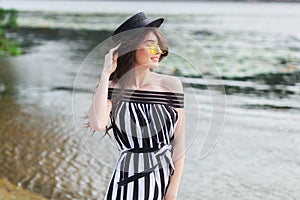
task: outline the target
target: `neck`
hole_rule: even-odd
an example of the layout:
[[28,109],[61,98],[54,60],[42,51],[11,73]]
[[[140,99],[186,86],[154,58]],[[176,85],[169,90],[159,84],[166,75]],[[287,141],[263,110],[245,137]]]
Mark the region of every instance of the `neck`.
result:
[[135,67],[132,71],[132,75],[130,81],[129,80],[130,84],[131,85],[136,88],[140,88],[145,86],[145,85],[151,81],[152,73],[149,68],[137,67]]

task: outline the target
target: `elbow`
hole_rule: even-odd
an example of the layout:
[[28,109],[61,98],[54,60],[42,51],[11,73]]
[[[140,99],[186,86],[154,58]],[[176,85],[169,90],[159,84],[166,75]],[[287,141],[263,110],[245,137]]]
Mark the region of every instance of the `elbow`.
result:
[[96,131],[102,131],[106,129],[107,123],[103,123],[99,122],[100,121],[92,117],[87,118],[89,119],[89,127]]
[[90,126],[93,130],[98,131],[104,131],[106,129],[106,125],[102,125],[98,123],[91,123]]

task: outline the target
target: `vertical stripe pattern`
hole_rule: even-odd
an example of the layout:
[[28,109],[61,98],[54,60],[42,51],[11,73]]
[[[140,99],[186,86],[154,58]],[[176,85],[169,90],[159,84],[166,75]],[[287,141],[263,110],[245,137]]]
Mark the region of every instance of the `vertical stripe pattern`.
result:
[[113,104],[110,119],[112,124],[114,137],[120,152],[120,157],[117,162],[105,195],[105,200],[163,200],[169,180],[169,177],[175,169],[172,160],[172,143],[174,136],[174,132],[178,118],[178,112],[173,108],[183,108],[184,104],[184,93],[178,93],[158,91],[126,89],[122,91],[117,88],[108,88],[108,98],[112,100]]

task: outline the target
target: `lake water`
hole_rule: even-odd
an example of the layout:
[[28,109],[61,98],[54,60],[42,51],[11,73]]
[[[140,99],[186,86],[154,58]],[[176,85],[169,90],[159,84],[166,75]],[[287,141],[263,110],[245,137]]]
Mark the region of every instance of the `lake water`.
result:
[[[174,43],[172,51],[179,56],[183,49],[190,54],[195,54],[203,49],[212,59],[223,77],[241,77],[273,73],[286,73],[299,71],[300,55],[300,13],[300,4],[294,3],[270,3],[206,2],[178,2],[174,3],[168,2],[143,2],[73,1],[28,1],[24,3],[20,1],[1,1],[2,7],[7,8],[14,8],[25,11],[36,11],[34,12],[21,12],[18,21],[21,26],[77,29],[96,30],[113,30],[119,24],[132,14],[143,10],[153,18],[164,16],[166,20],[161,29],[179,31],[173,38],[169,37],[170,43]],[[199,73],[180,62],[173,62],[174,67],[179,70],[179,74],[187,76],[199,75]],[[201,67],[201,73],[212,73],[207,63],[203,63]],[[176,41],[181,37],[181,43]]]
[[[127,2],[101,2],[27,1],[23,4],[19,1],[1,1],[1,6],[7,8],[11,7],[21,9],[19,20],[20,28],[6,32],[11,37],[15,37],[23,42],[25,54],[18,57],[2,60],[0,66],[0,93],[1,119],[0,176],[8,178],[11,182],[35,192],[49,199],[102,199],[110,177],[115,159],[118,155],[113,142],[108,136],[101,140],[102,133],[89,134],[79,127],[84,121],[80,118],[90,105],[92,90],[96,83],[101,70],[101,58],[89,53],[100,43],[108,37],[113,29],[131,13],[139,11],[141,7],[153,18],[165,15],[166,21],[162,28],[169,37],[171,53],[160,72],[180,76],[185,85],[185,103],[187,119],[187,157],[178,199],[279,199],[300,199],[298,182],[300,161],[299,157],[300,83],[300,61],[299,12],[299,4],[289,3],[216,3]],[[204,156],[219,138],[212,152]],[[189,61],[195,63],[198,59],[200,64],[188,65]],[[181,36],[184,40],[178,41],[175,36]],[[213,130],[209,136],[205,136],[208,130]],[[212,97],[218,97],[216,102],[212,102]],[[103,54],[100,47],[99,55]],[[219,83],[222,76],[223,84]]]

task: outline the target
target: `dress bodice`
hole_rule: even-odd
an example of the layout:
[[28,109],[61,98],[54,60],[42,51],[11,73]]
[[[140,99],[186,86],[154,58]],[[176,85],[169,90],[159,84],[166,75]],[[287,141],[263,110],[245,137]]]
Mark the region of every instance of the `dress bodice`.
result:
[[109,88],[108,93],[108,99],[111,99],[113,103],[112,111],[110,115],[111,122],[113,125],[114,134],[118,142],[119,150],[137,147],[139,148],[150,147],[150,148],[159,143],[169,144],[173,138],[173,134],[178,118],[178,114],[175,108],[183,108],[183,101],[184,97],[183,93],[178,93],[159,91],[124,89],[124,91],[118,88]]

